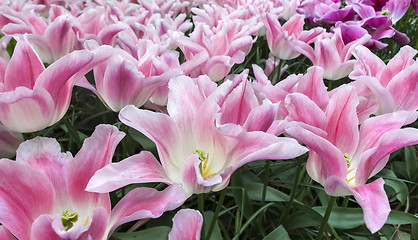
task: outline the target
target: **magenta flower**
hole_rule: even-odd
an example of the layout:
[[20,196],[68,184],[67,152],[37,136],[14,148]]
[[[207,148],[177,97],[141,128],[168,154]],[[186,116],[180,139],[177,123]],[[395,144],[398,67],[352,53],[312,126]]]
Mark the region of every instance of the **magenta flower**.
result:
[[[161,192],[154,189],[144,188],[138,188],[129,192],[111,211],[109,194],[91,193],[84,190],[90,178],[97,170],[110,163],[117,144],[123,138],[124,134],[111,125],[99,125],[90,138],[86,139],[81,149],[74,158],[68,153],[62,153],[58,142],[54,139],[38,137],[21,144],[17,151],[16,161],[5,159],[0,160],[0,169],[1,175],[0,188],[5,191],[0,192],[0,208],[4,210],[0,214],[0,223],[16,237],[21,240],[70,239],[107,239],[117,226],[129,221],[145,218],[152,218],[159,217],[164,211],[176,208],[184,201],[185,197],[181,188],[174,186],[168,188]],[[0,236],[5,233],[4,227],[0,232]]]
[[90,182],[87,188],[89,191],[108,192],[131,183],[150,182],[163,182],[169,184],[177,184],[183,187],[189,197],[193,194],[220,190],[226,187],[233,172],[241,166],[249,162],[261,159],[290,159],[305,153],[306,149],[298,144],[294,139],[279,137],[259,131],[248,132],[233,127],[220,130],[215,126],[216,116],[220,109],[218,104],[219,94],[214,93],[205,98],[205,88],[200,88],[189,78],[173,78],[169,84],[169,99],[167,107],[168,115],[140,109],[130,105],[121,110],[120,117],[122,122],[136,129],[156,143],[161,163],[149,152],[144,151],[119,162],[110,165],[97,172]]
[[110,54],[110,49],[104,46],[94,51],[76,51],[66,56],[55,62],[45,69],[42,62],[27,40],[22,39],[17,42],[14,53],[7,66],[0,74],[5,77],[0,79],[0,119],[1,123],[12,131],[21,132],[31,132],[43,129],[57,122],[62,118],[69,106],[73,87],[75,82],[99,63],[107,59]]
[[295,97],[289,99],[288,105],[293,107],[295,112],[308,112],[312,119],[317,119],[316,126],[308,127],[302,124],[295,124],[285,129],[288,134],[305,144],[310,150],[306,168],[311,178],[324,186],[326,193],[332,196],[342,196],[353,195],[364,211],[364,221],[369,230],[373,233],[379,230],[385,222],[390,211],[389,201],[383,188],[384,180],[380,178],[371,183],[367,183],[368,179],[377,174],[386,164],[389,158],[389,154],[405,146],[418,144],[418,130],[413,128],[399,129],[403,126],[415,121],[418,116],[417,112],[400,111],[371,118],[364,121],[358,130],[359,121],[356,112],[358,101],[355,89],[349,86],[342,86],[333,92],[325,112],[313,111],[312,105],[305,99],[305,104]]

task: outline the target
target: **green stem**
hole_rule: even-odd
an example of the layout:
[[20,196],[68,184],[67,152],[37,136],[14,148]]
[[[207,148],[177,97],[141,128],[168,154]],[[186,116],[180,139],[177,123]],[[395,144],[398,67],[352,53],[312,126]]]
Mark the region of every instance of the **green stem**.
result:
[[267,160],[265,166],[265,173],[263,189],[261,201],[263,203],[265,202],[267,187],[268,182],[269,178],[269,176],[270,170],[269,172],[270,166],[270,160]]
[[332,209],[336,200],[336,197],[332,196],[329,201],[327,209],[324,216],[319,230],[317,235],[316,240],[321,240],[324,233],[326,227],[328,223],[329,218],[332,211]]
[[[198,195],[198,208],[200,212],[202,215],[203,217],[204,215],[204,193],[202,193]],[[201,239],[205,239],[205,228],[203,223],[201,233]]]
[[281,215],[278,225],[282,225],[282,223],[285,218],[285,216],[288,217],[290,210],[291,206],[293,205],[293,201],[295,197],[299,183],[300,183],[300,174],[302,170],[302,164],[303,158],[299,158],[298,161],[297,173],[296,173],[293,187],[291,191],[288,207],[285,208],[285,212]]
[[343,206],[345,208],[347,208],[349,200],[350,200],[350,196],[346,196],[344,199],[342,207]]
[[226,188],[222,190],[220,195],[219,200],[216,207],[215,212],[211,221],[207,234],[206,239],[208,239],[209,240],[211,236],[220,211],[226,194]]
[[238,234],[235,235],[233,239],[234,240],[238,239],[239,237],[252,221],[262,212],[269,207],[275,204],[276,203],[270,203],[266,205],[265,205],[255,212],[240,229],[238,233]]

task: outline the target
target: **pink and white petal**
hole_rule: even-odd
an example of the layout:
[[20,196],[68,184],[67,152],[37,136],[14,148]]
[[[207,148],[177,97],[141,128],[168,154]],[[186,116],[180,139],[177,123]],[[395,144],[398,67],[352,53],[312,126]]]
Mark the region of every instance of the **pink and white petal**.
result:
[[123,31],[129,28],[129,25],[123,22],[118,22],[115,24],[108,25],[102,28],[98,35],[98,39],[100,39],[102,45],[109,45],[114,46],[114,40],[116,36],[119,32]]
[[389,113],[370,118],[369,118],[361,125],[360,130],[360,141],[356,152],[360,153],[365,151],[376,146],[379,140],[384,133],[397,129],[400,129],[402,126],[407,125],[415,121],[418,117],[418,112],[398,111],[397,112]]
[[62,238],[57,234],[52,226],[52,225],[54,221],[54,217],[51,215],[44,214],[40,216],[34,221],[34,222],[32,226],[31,235],[31,240],[64,240],[64,238]]
[[[211,191],[214,187],[222,182],[222,178],[218,173],[213,176],[209,177],[203,177],[200,168],[200,164],[202,163],[197,154],[192,154],[185,160],[182,166],[181,171],[181,179],[183,187],[188,197],[189,197],[193,194],[205,193]],[[209,167],[215,163],[209,162]],[[211,171],[212,169],[208,170]]]
[[256,107],[249,113],[247,118],[243,127],[248,131],[259,131],[272,133],[275,135],[276,130],[274,130],[274,126],[272,129],[271,127],[275,120],[275,118],[277,114],[278,108],[277,110],[278,106],[277,104],[273,104],[267,99],[265,99],[262,105]]
[[379,109],[378,114],[393,112],[395,107],[395,103],[394,100],[389,91],[380,84],[378,79],[368,76],[360,76],[356,78],[356,81],[360,81],[366,85],[370,90],[373,94],[376,99],[379,106]]
[[186,201],[187,197],[184,191],[180,186],[174,184],[161,191],[151,188],[136,188],[132,190],[123,198],[119,202],[113,209],[110,217],[107,231],[109,237],[117,227],[124,223],[131,221],[148,218],[159,218],[164,212],[174,210]]
[[44,35],[48,43],[48,45],[51,50],[52,55],[54,56],[54,60],[56,60],[72,51],[74,49],[77,39],[76,33],[72,30],[73,20],[75,20],[66,15],[61,15],[54,19],[54,22],[50,23],[45,31]]
[[353,194],[356,200],[361,207],[363,211],[364,217],[364,221],[368,229],[373,233],[377,232],[384,225],[391,210],[390,207],[388,198],[384,190],[384,179],[380,178],[370,183],[353,188]]
[[30,229],[32,224],[37,217],[44,213],[48,214],[52,212],[54,205],[54,192],[53,187],[47,177],[38,172],[29,166],[21,163],[6,159],[2,159],[0,162],[0,176],[2,177],[2,181],[0,181],[0,222],[14,235],[19,239],[24,240],[30,240]]
[[119,131],[116,127],[109,125],[98,125],[92,135],[84,141],[83,145],[72,161],[68,164],[67,171],[67,184],[70,197],[74,207],[80,208],[84,206],[103,206],[110,212],[110,200],[107,194],[90,193],[85,191],[85,189],[90,179],[96,171],[102,168],[111,162],[117,145],[125,135],[124,133]]
[[4,226],[0,226],[0,239],[5,240],[16,240],[16,238],[14,238],[14,237]]
[[91,215],[87,216],[87,219],[79,219],[78,225],[82,224],[84,226],[89,226],[88,230],[83,235],[87,235],[93,239],[104,239],[105,235],[108,225],[109,215],[108,210],[102,207],[99,207],[94,209]]
[[325,190],[329,195],[334,196],[342,196],[353,195],[358,203],[361,207],[363,211],[364,215],[364,221],[368,229],[373,233],[377,232],[385,223],[390,211],[390,207],[388,199],[383,187],[384,183],[384,179],[380,178],[368,184],[356,187],[351,187],[342,179],[335,176],[330,176],[326,181],[325,186]]
[[331,97],[326,112],[328,123],[326,127],[326,131],[328,134],[326,138],[344,154],[353,155],[358,145],[359,139],[359,134],[358,127],[359,123],[356,110],[359,101],[354,87],[350,87],[346,85],[337,89]]
[[167,184],[172,184],[171,180],[168,180],[161,165],[151,152],[143,151],[138,154],[134,155],[116,163],[111,163],[96,172],[90,180],[86,188],[87,191],[103,193],[110,192],[127,185],[135,183],[158,182],[163,182]]
[[243,132],[237,140],[236,145],[230,152],[228,155],[231,163],[229,166],[234,166],[236,169],[249,162],[256,161],[254,160],[269,159],[274,160],[291,159],[295,158],[307,152],[308,149],[300,145],[295,139],[284,137],[279,137],[263,132]]
[[41,60],[27,40],[24,38],[17,42],[15,49],[8,65],[5,72],[4,81],[5,87],[7,91],[11,91],[15,90],[19,86],[28,88],[32,90],[38,77],[45,69],[43,64]]
[[[17,87],[14,91],[8,92],[0,93],[0,120],[4,126],[13,131],[18,132],[32,132],[44,129],[51,124],[55,109],[54,108],[55,104],[48,92],[43,89],[36,89],[32,90],[24,87]],[[26,119],[32,120],[30,122]]]
[[232,123],[240,125],[244,125],[246,121],[248,116],[253,109],[259,106],[259,104],[252,87],[245,77],[237,87],[233,89],[231,93],[227,96],[221,108],[221,112],[220,121],[221,124],[228,123]]
[[58,121],[65,113],[65,112],[68,107],[71,97],[72,89],[76,81],[82,77],[97,65],[109,58],[112,52],[112,48],[108,46],[102,46],[93,51],[79,50],[81,51],[75,51],[61,58],[52,64],[40,74],[35,84],[35,87],[47,89],[55,103],[56,113],[53,121]]
[[371,177],[383,169],[386,164],[388,160],[387,156],[391,153],[403,147],[418,144],[418,129],[412,128],[406,128],[402,129],[398,129],[386,132],[380,137],[379,141],[375,147],[368,150],[363,153],[359,162],[356,174],[356,185],[366,184],[367,179]]
[[288,134],[299,141],[303,142],[310,150],[307,166],[308,173],[310,172],[314,174],[310,176],[320,183],[324,184],[327,178],[334,175],[341,179],[345,179],[347,175],[347,165],[343,153],[330,142],[322,137],[319,136],[307,130],[300,128],[289,128],[285,130]]
[[215,82],[219,81],[225,77],[229,73],[231,69],[234,64],[234,60],[231,57],[227,56],[216,56],[209,58],[207,62],[202,66],[202,73],[208,75],[211,80]]
[[313,66],[308,69],[306,74],[299,80],[299,84],[297,86],[297,92],[301,93],[309,97],[313,101],[315,102],[317,106],[324,110],[328,104],[329,100],[327,89],[324,83],[323,78],[324,71],[323,68]]
[[184,76],[178,76],[180,77],[173,78],[169,81],[168,86],[169,90],[167,108],[168,113],[173,120],[174,120],[183,132],[186,129],[190,128],[190,124],[196,116],[197,111],[204,101],[204,97],[201,92],[197,85],[190,77]]
[[395,110],[401,110],[416,111],[418,108],[418,103],[417,99],[418,95],[418,62],[415,63],[406,68],[396,75],[394,76],[392,80],[388,83],[387,88],[391,95],[394,101],[394,105]]
[[158,113],[146,110],[139,109],[132,105],[128,105],[121,110],[119,114],[119,118],[121,122],[135,129],[143,134],[155,143],[157,147],[161,162],[164,168],[170,163],[165,161],[171,157],[169,153],[177,148],[180,134],[178,127],[172,118],[167,115],[162,113]]
[[353,53],[354,57],[358,60],[355,64],[354,71],[350,74],[350,78],[355,79],[356,79],[356,77],[364,75],[369,76],[378,77],[378,76],[382,70],[386,67],[385,63],[377,56],[371,52],[368,48],[361,45],[360,45],[355,48],[355,50]]
[[389,62],[380,75],[380,76],[379,80],[382,86],[386,87],[389,83],[393,77],[406,68],[415,63],[414,58],[418,51],[409,46],[405,46],[400,49],[400,50]]
[[285,99],[285,105],[287,110],[289,114],[285,119],[290,122],[292,121],[296,121],[305,123],[321,129],[324,129],[327,123],[327,119],[324,112],[323,112],[320,107],[307,96],[303,94],[299,93],[293,93],[288,95]]
[[51,138],[38,137],[22,143],[17,150],[16,155],[16,161],[26,164],[30,166],[48,178],[54,187],[55,193],[55,200],[54,209],[58,209],[67,208],[71,206],[70,202],[68,201],[69,197],[65,177],[68,163],[73,160],[71,153],[61,153],[61,148],[59,144],[55,139]]
[[201,229],[203,224],[203,218],[200,212],[196,210],[190,209],[182,209],[176,213],[176,214],[173,218],[173,225],[168,237],[171,240],[181,240],[185,239],[192,240],[200,240]]

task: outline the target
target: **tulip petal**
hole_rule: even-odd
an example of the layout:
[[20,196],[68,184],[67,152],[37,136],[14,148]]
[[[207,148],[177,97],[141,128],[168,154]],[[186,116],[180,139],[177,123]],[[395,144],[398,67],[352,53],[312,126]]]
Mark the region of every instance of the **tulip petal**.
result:
[[43,64],[41,60],[32,47],[26,39],[22,39],[17,42],[15,49],[8,65],[5,72],[4,83],[7,91],[11,91],[15,89],[20,86],[28,88],[33,89],[37,78],[45,69]]
[[306,168],[311,178],[320,183],[324,184],[327,178],[334,175],[342,179],[346,179],[347,173],[347,167],[346,160],[342,152],[327,140],[307,130],[300,128],[289,128],[285,130],[289,135],[298,140],[304,143],[310,150],[309,156]]
[[1,159],[0,162],[0,176],[2,176],[2,181],[0,181],[0,222],[14,235],[21,240],[30,240],[30,229],[33,222],[37,217],[44,213],[52,213],[54,202],[54,195],[53,188],[47,177],[38,172],[29,166],[21,163],[5,159]]
[[129,184],[151,182],[163,182],[168,184],[172,184],[170,180],[168,180],[161,165],[151,152],[143,151],[142,152],[127,158],[117,163],[111,163],[96,172],[87,185],[86,190],[89,191],[104,193],[110,192]]
[[[32,132],[40,130],[50,125],[54,114],[54,102],[48,92],[43,89],[37,89],[31,90],[24,87],[17,87],[14,91],[8,92],[0,93],[0,121],[10,130],[18,132]],[[28,118],[32,121],[27,121]]]
[[182,209],[176,213],[176,214],[173,218],[173,227],[168,236],[169,240],[181,240],[185,239],[192,240],[199,240],[200,238],[201,229],[203,224],[203,218],[199,211],[191,209]]
[[418,93],[418,81],[417,83],[418,75],[418,61],[405,69],[393,77],[393,79],[388,83],[387,88],[391,95],[394,101],[395,105],[395,110],[401,110],[416,111],[418,108],[418,103],[417,99]]
[[16,240],[13,236],[4,226],[0,226],[0,239],[5,240]]
[[111,162],[115,149],[117,145],[125,135],[124,133],[119,131],[116,127],[109,125],[98,125],[92,135],[84,141],[82,148],[80,150],[69,164],[67,170],[67,179],[68,189],[73,205],[78,208],[82,208],[89,205],[94,206],[103,206],[110,212],[110,200],[107,194],[90,193],[85,191],[85,189],[90,179],[96,171],[102,168]]
[[183,189],[179,186],[174,184],[175,185],[168,186],[165,190],[161,191],[151,188],[136,188],[132,190],[119,201],[112,211],[108,226],[109,237],[117,227],[124,223],[135,220],[149,218],[159,218],[164,212],[176,209],[178,207],[183,204],[186,199],[186,195]]

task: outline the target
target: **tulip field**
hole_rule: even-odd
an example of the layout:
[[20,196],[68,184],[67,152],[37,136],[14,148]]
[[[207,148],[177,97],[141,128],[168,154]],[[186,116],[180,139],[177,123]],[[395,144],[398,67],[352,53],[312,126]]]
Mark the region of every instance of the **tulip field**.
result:
[[300,239],[409,240],[418,239],[418,76],[418,0],[76,0],[0,0],[0,240],[164,240],[275,240]]

